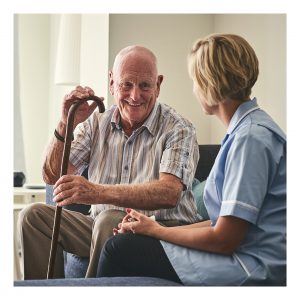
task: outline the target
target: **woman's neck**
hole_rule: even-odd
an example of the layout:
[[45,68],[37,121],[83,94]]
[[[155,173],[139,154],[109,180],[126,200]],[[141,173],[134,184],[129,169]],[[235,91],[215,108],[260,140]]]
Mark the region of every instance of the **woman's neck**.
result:
[[245,102],[241,101],[228,99],[221,102],[220,102],[216,109],[215,114],[221,121],[227,129],[233,116],[236,111],[241,104]]

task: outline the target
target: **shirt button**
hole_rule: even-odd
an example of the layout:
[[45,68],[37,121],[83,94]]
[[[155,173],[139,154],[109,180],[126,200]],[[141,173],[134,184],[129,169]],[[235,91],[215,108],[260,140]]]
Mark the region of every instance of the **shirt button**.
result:
[[123,168],[127,171],[128,170],[128,166],[127,165]]

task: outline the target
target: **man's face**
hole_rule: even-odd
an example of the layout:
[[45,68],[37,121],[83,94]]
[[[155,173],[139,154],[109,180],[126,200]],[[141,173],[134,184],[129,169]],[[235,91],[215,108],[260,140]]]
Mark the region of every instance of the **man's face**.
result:
[[154,106],[159,93],[162,76],[157,76],[155,64],[149,58],[142,56],[128,55],[122,59],[113,73],[110,73],[110,91],[112,95],[114,95],[115,100],[120,112],[122,125],[128,128],[135,129],[141,126],[152,110]]

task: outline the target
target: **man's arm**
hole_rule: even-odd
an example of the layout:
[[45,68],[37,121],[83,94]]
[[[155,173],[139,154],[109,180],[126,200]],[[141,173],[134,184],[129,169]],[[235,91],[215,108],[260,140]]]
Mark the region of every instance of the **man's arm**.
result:
[[[49,184],[54,184],[58,179],[60,175],[61,165],[64,146],[64,142],[59,140],[54,137],[47,148],[42,170],[43,176],[44,181]],[[68,115],[69,110],[72,104],[79,99],[85,99],[90,96],[94,96],[94,91],[88,87],[84,87],[78,86],[72,92],[64,97],[62,108],[61,119],[56,129],[60,136],[65,137],[66,131],[66,127]],[[97,106],[96,101],[89,105],[86,101],[77,108],[74,118],[73,129],[80,123],[86,120],[92,113]],[[67,174],[76,174],[77,170],[69,161],[68,167]]]
[[180,179],[173,175],[164,173],[160,173],[160,178],[151,182],[139,184],[128,184],[110,185],[94,184],[88,181],[84,178],[80,176],[71,176],[73,175],[62,176],[57,182],[54,187],[54,201],[59,202],[59,206],[75,203],[90,204],[110,204],[122,207],[131,207],[137,209],[153,210],[165,208],[172,208],[176,206],[183,188],[183,184],[181,183]]
[[[59,179],[60,175],[61,165],[64,146],[64,142],[60,141],[55,137],[53,137],[49,145],[46,150],[46,153],[42,169],[42,173],[44,181],[49,184],[54,184]],[[60,121],[56,129],[59,134],[64,137],[66,130],[66,125]],[[76,169],[69,161],[67,174],[76,174]]]

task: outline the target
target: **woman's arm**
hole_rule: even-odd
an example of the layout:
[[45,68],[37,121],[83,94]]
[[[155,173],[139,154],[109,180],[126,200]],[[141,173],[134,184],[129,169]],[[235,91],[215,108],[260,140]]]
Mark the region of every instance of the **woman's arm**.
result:
[[186,247],[227,255],[231,255],[233,253],[243,240],[247,232],[249,224],[248,222],[239,218],[231,216],[223,216],[219,218],[215,226],[198,226],[201,225],[208,225],[209,221],[204,224],[198,223],[182,227],[164,227],[153,221],[149,218],[133,210],[131,210],[128,215],[136,221],[130,222],[124,222],[122,225],[125,231],[131,230],[135,233],[139,233]]

